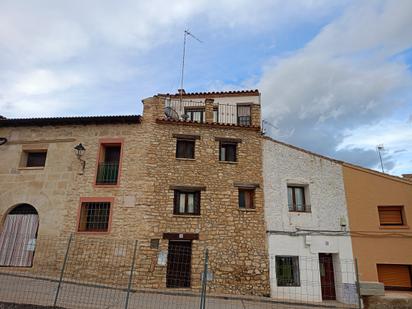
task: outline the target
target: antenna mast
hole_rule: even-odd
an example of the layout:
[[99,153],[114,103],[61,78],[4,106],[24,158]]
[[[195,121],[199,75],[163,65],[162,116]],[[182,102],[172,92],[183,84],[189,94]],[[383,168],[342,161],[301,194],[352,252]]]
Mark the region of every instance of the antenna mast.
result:
[[384,169],[383,162],[381,154],[381,151],[385,150],[384,149],[384,148],[383,144],[378,144],[376,148],[379,156],[381,167],[382,173],[384,173]]
[[183,90],[184,76],[185,60],[186,48],[186,44],[187,36],[189,36],[193,38],[198,41],[198,42],[203,43],[202,41],[195,36],[187,29],[185,30],[184,31],[184,40],[183,44],[182,63],[181,71],[180,88],[179,90],[180,94],[180,100],[182,100]]

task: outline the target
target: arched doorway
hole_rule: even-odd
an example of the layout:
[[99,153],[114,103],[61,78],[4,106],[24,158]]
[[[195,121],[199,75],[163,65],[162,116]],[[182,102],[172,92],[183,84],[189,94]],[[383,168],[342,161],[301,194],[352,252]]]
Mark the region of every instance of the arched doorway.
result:
[[7,215],[0,233],[0,266],[11,266],[30,267],[32,264],[34,254],[35,244],[39,222],[38,214],[35,208],[28,204],[19,204],[12,209]]

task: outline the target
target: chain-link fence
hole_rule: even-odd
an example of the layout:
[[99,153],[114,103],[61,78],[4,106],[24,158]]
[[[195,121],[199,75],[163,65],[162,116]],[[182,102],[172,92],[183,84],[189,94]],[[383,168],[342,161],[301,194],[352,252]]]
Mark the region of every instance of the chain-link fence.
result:
[[[71,308],[139,308],[150,309],[211,308],[222,309],[237,308],[252,309],[277,308],[359,308],[360,304],[357,289],[356,264],[351,260],[339,260],[337,256],[321,255],[317,258],[300,256],[269,256],[270,273],[267,277],[267,282],[262,282],[262,287],[270,286],[270,295],[256,295],[256,287],[251,284],[253,278],[262,276],[258,269],[250,266],[247,259],[244,266],[240,268],[226,259],[228,255],[233,259],[240,258],[235,251],[229,253],[209,249],[193,250],[191,241],[169,241],[167,251],[133,240],[111,239],[95,236],[77,234],[69,237],[38,237],[35,241],[17,237],[14,243],[10,243],[5,249],[12,250],[2,262],[0,269],[0,307],[20,308],[18,304],[27,304],[42,307]],[[14,265],[21,265],[22,260],[26,263],[24,267]]]

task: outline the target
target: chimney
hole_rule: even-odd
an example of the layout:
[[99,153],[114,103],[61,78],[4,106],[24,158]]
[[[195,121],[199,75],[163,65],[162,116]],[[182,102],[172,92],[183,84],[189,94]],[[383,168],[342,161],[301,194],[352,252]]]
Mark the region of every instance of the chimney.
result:
[[179,95],[183,95],[186,94],[185,90],[183,89],[178,89],[178,93]]
[[412,181],[412,174],[402,174],[402,177],[406,179],[407,180]]

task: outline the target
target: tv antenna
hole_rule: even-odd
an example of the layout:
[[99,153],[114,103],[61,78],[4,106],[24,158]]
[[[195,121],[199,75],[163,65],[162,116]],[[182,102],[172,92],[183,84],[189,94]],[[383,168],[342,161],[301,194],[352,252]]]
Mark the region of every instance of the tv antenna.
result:
[[377,145],[376,147],[380,161],[382,173],[384,173],[384,169],[383,162],[381,154],[381,151],[385,150],[384,149],[384,145],[382,144]]
[[189,36],[201,43],[203,43],[200,39],[195,36],[187,29],[185,30],[184,31],[184,36],[183,49],[182,64],[181,71],[180,90],[179,88],[180,96],[180,100],[182,100],[183,91],[184,73],[185,62],[186,46],[187,37]]

